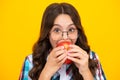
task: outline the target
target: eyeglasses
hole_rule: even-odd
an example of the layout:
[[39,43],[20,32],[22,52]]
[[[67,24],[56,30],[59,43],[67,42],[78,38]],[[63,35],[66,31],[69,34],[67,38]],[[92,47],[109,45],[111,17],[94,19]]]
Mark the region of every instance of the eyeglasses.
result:
[[66,32],[67,37],[71,39],[76,39],[78,36],[78,30],[75,28],[70,28],[66,31],[62,31],[61,29],[57,28],[56,28],[50,32],[51,37],[55,40],[57,40],[63,37],[65,34]]

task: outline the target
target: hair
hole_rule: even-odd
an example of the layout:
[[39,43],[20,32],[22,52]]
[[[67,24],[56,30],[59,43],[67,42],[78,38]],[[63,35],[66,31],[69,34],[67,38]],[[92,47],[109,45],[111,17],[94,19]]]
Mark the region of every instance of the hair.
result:
[[[78,33],[79,35],[75,44],[79,46],[89,54],[90,54],[90,47],[89,47],[87,39],[85,33],[81,24],[81,23],[80,17],[77,11],[71,4],[67,3],[53,3],[47,7],[43,15],[43,16],[41,24],[40,36],[38,40],[33,47],[33,67],[29,73],[30,78],[33,80],[38,80],[39,76],[41,73],[46,63],[46,59],[48,55],[49,51],[52,47],[50,42],[48,38],[50,30],[52,29],[54,22],[55,18],[59,15],[62,14],[66,14],[70,16],[72,21],[73,21],[78,30]],[[80,75],[78,68],[74,65],[76,64],[72,64],[71,67],[72,71],[74,75],[72,76],[74,80],[83,80],[83,78],[81,74]],[[89,58],[89,68],[93,76],[95,76],[96,66],[97,68],[97,63],[93,60]]]

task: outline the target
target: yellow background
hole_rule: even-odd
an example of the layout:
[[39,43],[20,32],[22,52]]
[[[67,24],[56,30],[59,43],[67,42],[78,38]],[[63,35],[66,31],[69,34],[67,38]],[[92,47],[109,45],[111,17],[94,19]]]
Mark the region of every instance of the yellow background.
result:
[[93,50],[97,53],[99,57],[108,80],[118,80],[120,76],[119,77],[120,65],[120,46],[120,21],[120,1],[118,0],[55,0],[6,0],[0,0],[0,80],[17,80],[19,76],[22,66],[24,59],[28,54],[32,53],[32,47],[38,38],[39,35],[40,25],[41,20],[43,12],[48,4],[49,4],[53,2],[68,2],[72,4],[76,7],[79,12],[81,16],[82,24],[84,27],[86,34],[88,38],[89,44]]

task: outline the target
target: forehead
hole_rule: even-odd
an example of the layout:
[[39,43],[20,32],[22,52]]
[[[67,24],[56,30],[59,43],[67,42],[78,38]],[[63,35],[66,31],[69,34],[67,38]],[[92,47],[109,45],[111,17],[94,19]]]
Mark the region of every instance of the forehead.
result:
[[54,23],[53,25],[57,25],[55,24],[63,26],[68,26],[72,24],[74,24],[70,16],[66,14],[61,14],[59,15],[55,18]]

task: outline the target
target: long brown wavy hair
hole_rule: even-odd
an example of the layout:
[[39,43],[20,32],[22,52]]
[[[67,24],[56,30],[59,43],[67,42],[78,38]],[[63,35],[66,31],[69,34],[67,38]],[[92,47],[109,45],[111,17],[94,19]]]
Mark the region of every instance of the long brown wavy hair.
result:
[[[88,44],[87,39],[82,26],[81,23],[80,17],[77,11],[71,4],[67,3],[54,3],[50,5],[46,8],[46,9],[43,15],[43,16],[41,24],[40,36],[38,40],[33,47],[33,67],[29,73],[29,77],[30,76],[32,80],[38,80],[39,76],[41,73],[46,63],[46,59],[48,55],[49,51],[52,47],[50,42],[49,39],[49,33],[53,26],[54,21],[57,16],[61,14],[66,14],[70,16],[72,21],[73,21],[78,30],[78,35],[79,35],[77,40],[75,44],[79,46],[89,54],[90,52],[90,48]],[[72,64],[71,67],[72,71],[74,75],[72,76],[74,80],[83,80],[83,78],[81,74],[80,75],[78,68],[74,65],[76,64]],[[96,66],[97,68],[97,63],[93,60],[89,58],[89,68],[93,76],[95,76]]]

